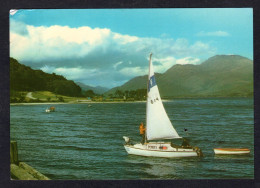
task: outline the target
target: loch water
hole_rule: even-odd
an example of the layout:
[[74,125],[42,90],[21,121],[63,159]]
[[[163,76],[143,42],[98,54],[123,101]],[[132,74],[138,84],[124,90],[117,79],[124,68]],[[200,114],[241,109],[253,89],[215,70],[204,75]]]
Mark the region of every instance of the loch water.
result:
[[[254,179],[254,119],[253,98],[208,98],[206,99],[178,99],[162,102],[173,125],[181,137],[189,137],[191,145],[200,147],[205,157],[177,158],[162,158],[128,155],[123,147],[124,141],[122,136],[129,136],[133,142],[140,142],[139,127],[140,122],[145,122],[146,102],[121,103],[101,103],[83,104],[55,104],[56,112],[46,113],[45,109],[51,106],[46,104],[22,105],[10,105],[10,140],[16,140],[18,144],[19,160],[27,163],[51,179],[60,180],[123,180],[156,179]],[[220,156],[214,155],[213,148],[226,148],[247,148],[251,150],[250,155],[232,156]],[[186,133],[183,128],[189,129]]]

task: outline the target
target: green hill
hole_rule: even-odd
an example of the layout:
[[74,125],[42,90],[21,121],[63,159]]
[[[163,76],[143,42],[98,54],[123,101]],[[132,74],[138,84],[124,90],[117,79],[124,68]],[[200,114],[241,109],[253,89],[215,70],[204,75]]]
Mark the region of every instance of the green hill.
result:
[[[126,91],[129,90],[127,91],[142,89],[146,89],[147,83],[147,75],[143,75],[145,76],[139,76],[132,79],[127,82],[121,86],[117,87],[111,89],[105,93],[106,95],[115,93],[118,90],[122,91]],[[156,78],[160,77],[161,75],[162,74],[156,73]]]
[[50,91],[54,93],[67,96],[76,97],[81,96],[81,88],[76,84],[73,81],[65,79],[63,76],[57,75],[55,73],[51,74],[45,73],[43,71],[39,70],[34,70],[27,66],[20,64],[16,59],[12,58],[10,58],[10,88],[11,94],[15,92],[16,91]]
[[[236,97],[253,96],[253,61],[237,55],[218,55],[208,59],[200,65],[190,65],[192,64],[181,65],[177,64],[173,66],[164,73],[156,75],[156,79],[162,97],[166,98],[185,97]],[[111,89],[108,93],[114,92],[116,90],[122,90],[120,91],[142,89],[146,88],[147,76],[142,76],[134,78],[123,85],[119,87]]]

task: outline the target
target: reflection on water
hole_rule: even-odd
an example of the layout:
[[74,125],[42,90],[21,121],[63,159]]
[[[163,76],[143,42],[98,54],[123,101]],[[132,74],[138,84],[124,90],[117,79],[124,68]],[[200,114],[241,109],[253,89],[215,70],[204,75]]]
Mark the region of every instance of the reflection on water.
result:
[[140,167],[142,172],[142,179],[155,179],[153,178],[160,179],[181,179],[185,178],[180,172],[184,173],[198,171],[196,170],[201,169],[201,165],[204,159],[195,157],[189,158],[168,158],[146,157],[130,155],[125,159],[125,160],[126,163],[130,163],[132,167]]

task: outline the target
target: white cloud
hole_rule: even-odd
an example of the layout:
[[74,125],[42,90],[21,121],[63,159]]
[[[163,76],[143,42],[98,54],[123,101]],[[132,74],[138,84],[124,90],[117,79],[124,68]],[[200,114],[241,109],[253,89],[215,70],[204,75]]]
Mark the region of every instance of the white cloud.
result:
[[70,80],[75,80],[80,79],[86,75],[91,76],[95,75],[97,71],[97,69],[85,69],[81,67],[70,68],[62,67],[58,67],[58,68],[50,66],[45,66],[40,69],[43,71],[49,73],[55,73],[59,75],[63,75],[66,78]]
[[61,58],[82,57],[86,55],[97,47],[105,44],[107,38],[111,35],[111,31],[105,28],[103,29],[98,28],[92,29],[89,27],[72,28],[65,26],[37,27],[31,26],[27,26],[28,35],[20,35],[16,33],[11,30],[10,35],[10,41],[11,45],[10,52],[11,56],[17,57],[19,59],[24,61],[29,60],[41,61],[50,58],[54,59],[57,58]]
[[114,69],[115,69],[124,62],[121,61],[119,62],[118,62],[113,65]]
[[186,56],[193,56],[195,55],[197,56],[205,54],[205,53],[209,55],[213,55],[216,51],[217,50],[213,47],[212,47],[208,44],[206,44],[200,41],[195,42],[193,45],[192,44],[189,48],[189,50],[190,54],[188,55],[187,53]]
[[78,44],[88,43],[89,45],[99,44],[112,33],[111,32],[110,30],[106,28],[102,29],[98,28],[93,29],[89,27],[86,26],[77,28],[71,28],[67,26],[63,26],[53,25],[55,26],[46,27],[40,26],[42,27],[27,26],[29,33],[32,37],[30,38],[40,39],[41,41],[51,45],[59,45],[58,41],[59,42],[62,41],[67,44],[73,43]]
[[147,70],[146,68],[142,68],[138,66],[139,67],[127,67],[120,70],[119,72],[122,74],[130,77],[134,77],[147,74]]
[[209,36],[224,37],[229,36],[229,33],[224,31],[218,31],[208,32],[202,31],[198,33],[197,32],[196,36]]
[[54,66],[50,66],[46,65],[40,68],[40,69],[45,72],[48,73],[53,73],[55,71],[55,67]]
[[162,73],[178,62],[181,63],[198,63],[197,59],[190,59],[187,57],[197,57],[200,55],[205,55],[214,53],[215,49],[208,44],[198,41],[194,43],[190,44],[188,40],[183,38],[174,40],[170,38],[144,38],[116,33],[107,28],[91,28],[86,26],[82,27],[74,28],[56,25],[48,27],[41,26],[39,27],[28,25],[11,19],[10,24],[10,56],[27,65],[37,69],[41,68],[45,72],[53,72],[64,75],[68,79],[80,80],[84,79],[89,81],[90,79],[98,76],[110,84],[118,83],[136,76],[147,74],[148,62],[148,58],[150,51],[154,54],[153,59],[155,71]]
[[188,57],[184,57],[186,58],[183,58],[176,60],[176,64],[196,64],[200,63],[200,59],[196,58]]
[[154,62],[154,68],[155,72],[162,73],[169,69],[171,67],[176,63],[176,59],[173,57],[169,57],[171,56],[164,58],[153,58],[153,61],[158,63],[155,64]]
[[163,73],[173,66],[173,65],[178,64],[195,64],[195,65],[200,63],[201,62],[199,58],[187,57],[182,58],[178,59],[168,56],[170,57],[163,58],[161,59],[157,58],[153,58],[154,64],[154,68],[155,72],[162,73]]
[[[11,20],[10,37],[11,46],[10,51],[11,56],[23,61],[43,61],[47,59],[55,60],[55,59],[78,58],[83,58],[89,55],[96,53],[102,54],[103,53],[118,52],[129,55],[131,52],[134,56],[149,54],[151,51],[159,57],[164,58],[168,56],[183,55],[185,56],[190,55],[196,55],[196,53],[207,53],[211,47],[207,44],[200,42],[191,45],[186,39],[179,39],[175,40],[171,39],[147,38],[139,38],[135,36],[124,35],[112,32],[110,29],[104,28],[91,28],[86,26],[75,28],[71,28],[67,26],[60,26],[56,25],[48,27],[42,26],[38,27],[22,24]],[[22,28],[19,33],[17,28]],[[27,33],[26,35],[20,33],[22,32]]]
[[138,37],[126,35],[122,35],[117,33],[114,33],[113,39],[117,40],[119,43],[124,44],[130,43],[138,40]]
[[[170,57],[162,58],[153,58],[153,63],[154,71],[158,73],[163,73],[176,64],[195,64],[195,65],[200,63],[200,59],[198,58],[188,57],[177,59],[173,58],[175,57]],[[148,73],[148,64],[147,62],[147,67],[142,67],[136,66],[138,67],[126,67],[120,70],[119,72],[122,74],[132,77],[137,76],[144,75]],[[148,63],[148,59],[147,57],[147,61]]]

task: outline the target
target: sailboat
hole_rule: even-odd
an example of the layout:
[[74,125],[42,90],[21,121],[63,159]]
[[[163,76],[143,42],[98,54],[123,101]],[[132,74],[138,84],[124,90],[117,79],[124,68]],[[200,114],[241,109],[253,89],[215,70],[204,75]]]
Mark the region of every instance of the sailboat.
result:
[[[152,55],[151,52],[149,60],[149,68],[147,88],[146,116],[146,124],[145,139],[143,143],[132,144],[129,137],[123,136],[125,141],[124,148],[128,154],[144,156],[173,158],[174,157],[188,157],[203,156],[202,151],[197,147],[193,147],[187,144],[186,139],[179,136],[177,132],[174,128],[167,114],[163,105],[157,85],[155,80],[155,76],[151,59]],[[184,139],[185,143],[180,146],[168,141],[166,141],[170,139]]]

